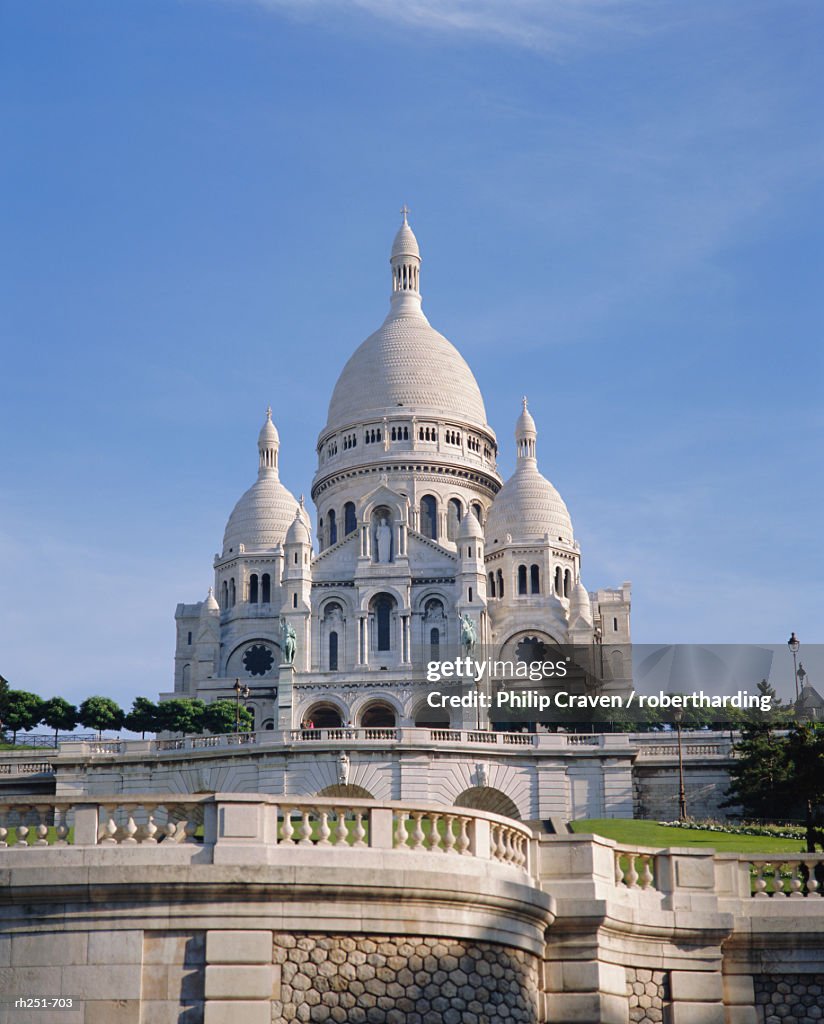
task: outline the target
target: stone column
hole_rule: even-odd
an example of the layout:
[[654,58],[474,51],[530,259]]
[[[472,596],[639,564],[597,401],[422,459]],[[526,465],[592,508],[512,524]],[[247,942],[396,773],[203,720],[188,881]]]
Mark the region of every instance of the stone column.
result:
[[236,1024],[241,1020],[246,1024],[271,1024],[271,1001],[280,997],[280,965],[272,963],[272,931],[232,930],[209,930],[206,935],[206,956],[204,1024]]

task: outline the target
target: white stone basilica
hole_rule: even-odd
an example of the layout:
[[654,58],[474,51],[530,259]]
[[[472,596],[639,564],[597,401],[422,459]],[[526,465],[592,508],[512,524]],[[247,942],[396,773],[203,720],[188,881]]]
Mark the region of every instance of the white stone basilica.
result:
[[542,660],[561,644],[593,645],[614,688],[630,686],[631,666],[624,661],[630,638],[630,585],[589,593],[581,581],[581,552],[565,502],[537,467],[537,428],[525,401],[515,427],[517,469],[504,484],[496,469],[497,444],[476,379],[458,350],[431,326],[421,307],[419,246],[405,213],[391,250],[392,293],[389,313],[381,326],[356,349],[339,376],[317,444],[318,466],[311,491],[318,515],[315,545],[308,511],[279,480],[279,437],[269,409],[258,439],[259,475],[232,510],[214,566],[215,586],[204,601],[178,605],[174,692],[163,697],[234,698],[236,681],[247,687],[257,729],[295,729],[304,721],[325,729],[345,724],[367,728],[415,725],[475,728],[477,710],[435,711],[426,702],[425,662],[460,654],[462,616],[474,623],[480,656],[516,662]]

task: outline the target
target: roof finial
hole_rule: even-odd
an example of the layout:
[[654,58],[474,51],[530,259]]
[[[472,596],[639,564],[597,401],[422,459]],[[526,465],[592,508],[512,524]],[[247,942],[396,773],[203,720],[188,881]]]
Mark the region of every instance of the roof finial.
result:
[[527,411],[528,405],[528,400],[526,395],[525,394],[522,398],[523,407],[523,411]]
[[268,405],[267,408],[266,412],[267,420],[270,421],[272,420],[272,409],[271,405]]
[[402,220],[402,224],[408,225],[408,215],[411,211],[405,202],[401,208]]

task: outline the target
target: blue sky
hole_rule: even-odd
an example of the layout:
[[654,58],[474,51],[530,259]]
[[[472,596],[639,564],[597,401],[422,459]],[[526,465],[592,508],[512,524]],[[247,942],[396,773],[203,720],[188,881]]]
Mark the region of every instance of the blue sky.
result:
[[428,318],[459,347],[479,378],[507,476],[513,465],[512,429],[524,391],[539,425],[539,464],[567,500],[583,550],[583,577],[590,589],[632,579],[634,639],[644,642],[782,642],[793,628],[806,644],[822,640],[822,298],[824,10],[817,2],[643,2],[607,0],[414,0],[404,6],[376,0],[86,0],[0,3],[1,364],[0,391],[0,672],[18,687],[72,698],[107,692],[124,702],[170,688],[175,604],[204,597],[227,516],[256,473],[256,435],[269,402],[280,430],[282,477],[295,494],[310,492],[315,441],[335,379],[350,352],[384,318],[389,291],[388,252],[402,202],[408,202],[423,254],[422,287]]

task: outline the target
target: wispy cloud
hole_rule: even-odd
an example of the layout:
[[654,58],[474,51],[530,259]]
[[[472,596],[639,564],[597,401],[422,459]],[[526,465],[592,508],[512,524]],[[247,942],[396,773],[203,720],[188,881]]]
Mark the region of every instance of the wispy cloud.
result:
[[672,8],[665,12],[665,5],[644,0],[411,0],[405,3],[392,3],[387,0],[229,0],[234,3],[251,3],[274,12],[305,18],[359,14],[425,31],[474,36],[540,51],[556,51],[618,35],[639,36],[659,28],[665,19],[669,22],[680,15]]

